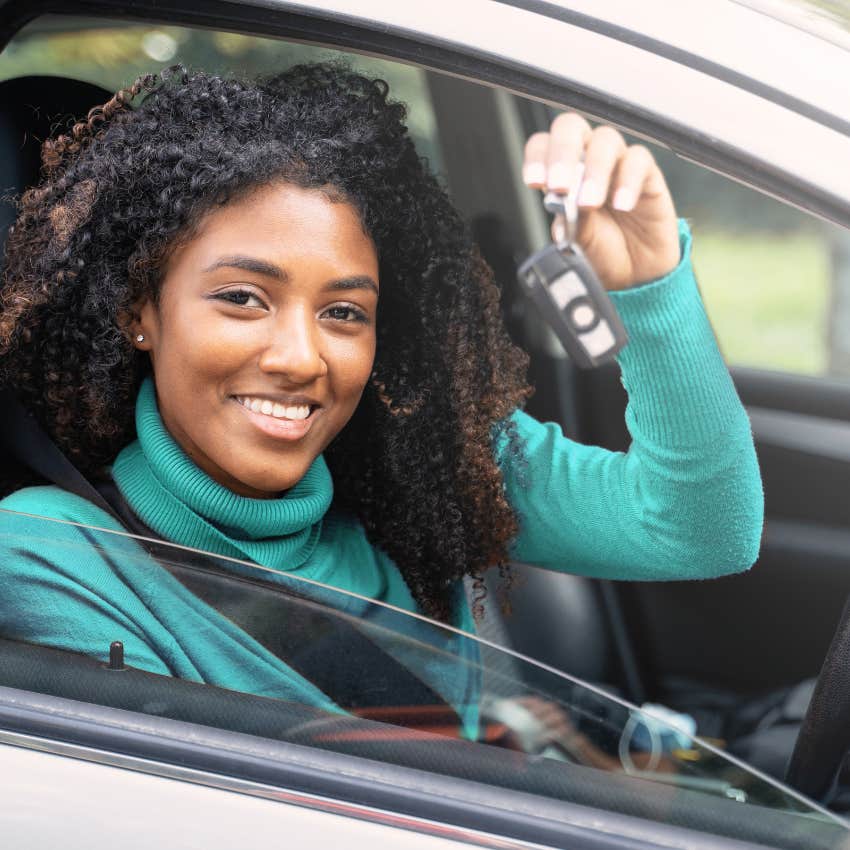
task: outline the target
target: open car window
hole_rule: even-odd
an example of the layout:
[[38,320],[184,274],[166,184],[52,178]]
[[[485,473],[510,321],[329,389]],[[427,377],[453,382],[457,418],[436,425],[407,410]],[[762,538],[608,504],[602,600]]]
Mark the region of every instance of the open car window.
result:
[[[470,779],[554,799],[565,799],[689,826],[695,810],[716,812],[717,829],[730,837],[752,838],[751,827],[763,819],[772,831],[782,822],[777,846],[834,847],[847,832],[840,820],[726,755],[718,744],[707,743],[660,715],[648,713],[597,687],[429,619],[289,574],[164,543],[153,545],[125,533],[4,511],[0,525],[0,554],[5,585],[17,587],[2,603],[0,685],[167,716],[194,722],[392,763],[424,765],[431,772]],[[62,595],[91,601],[92,611],[82,631],[74,630],[73,643],[88,647],[87,657],[65,654],[56,674],[55,650],[66,649],[72,637],[63,632],[57,610],[45,611],[40,602],[47,582],[55,605]],[[157,619],[166,604],[198,627],[183,629],[179,647],[167,644],[157,632]],[[96,602],[94,589],[108,578],[121,583],[120,597]],[[218,665],[201,661],[200,644],[219,647]],[[189,701],[180,697],[181,679],[199,683]],[[144,621],[135,615],[137,600],[149,606],[152,616]],[[208,698],[228,700],[229,709],[210,711]],[[227,668],[228,652],[245,672]],[[50,562],[36,553],[49,542]],[[155,583],[158,601],[149,596]]]

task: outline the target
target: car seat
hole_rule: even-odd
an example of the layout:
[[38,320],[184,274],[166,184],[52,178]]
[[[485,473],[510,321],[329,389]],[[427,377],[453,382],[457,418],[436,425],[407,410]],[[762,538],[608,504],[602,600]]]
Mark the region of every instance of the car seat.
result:
[[4,81],[0,85],[0,248],[4,248],[8,230],[16,217],[14,198],[26,188],[38,182],[40,167],[41,143],[56,132],[70,126],[73,121],[84,117],[93,106],[106,102],[113,95],[102,87],[86,82],[54,76],[27,76]]

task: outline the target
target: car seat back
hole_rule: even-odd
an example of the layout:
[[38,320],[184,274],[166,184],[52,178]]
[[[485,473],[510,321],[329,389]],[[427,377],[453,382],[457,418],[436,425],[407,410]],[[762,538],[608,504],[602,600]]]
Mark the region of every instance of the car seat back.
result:
[[41,146],[44,140],[69,127],[73,121],[84,117],[93,106],[106,102],[113,95],[104,88],[87,82],[52,76],[27,76],[0,82],[0,249],[4,249],[7,234],[16,217],[16,208],[13,198],[39,181],[41,162]]

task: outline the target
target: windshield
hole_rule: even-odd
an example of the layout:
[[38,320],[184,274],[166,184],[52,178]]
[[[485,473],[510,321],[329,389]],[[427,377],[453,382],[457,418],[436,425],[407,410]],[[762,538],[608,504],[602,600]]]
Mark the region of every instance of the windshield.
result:
[[[642,710],[601,689],[467,634],[417,615],[285,573],[168,544],[150,542],[117,532],[5,511],[0,527],[0,553],[6,589],[0,638],[59,649],[83,645],[89,655],[115,667],[141,669],[159,675],[131,677],[137,711],[158,713],[162,701],[148,700],[148,689],[182,679],[204,684],[211,693],[221,688],[274,700],[289,712],[278,715],[275,736],[295,742],[373,758],[379,740],[381,760],[397,761],[399,747],[425,747],[429,770],[458,775],[455,747],[473,747],[479,762],[463,757],[465,776],[544,796],[604,807],[607,802],[619,811],[693,825],[694,806],[730,809],[716,822],[733,824],[742,807],[793,814],[782,829],[791,846],[833,847],[846,830],[842,822],[781,785],[747,768],[658,708]],[[26,665],[0,664],[0,684],[109,704],[108,690],[87,686],[88,667],[64,690],[44,686],[49,679],[29,655]],[[57,588],[90,606],[85,623],[70,635],[55,602]],[[249,699],[234,719],[212,722],[237,731],[256,706]],[[51,584],[53,607],[46,612],[40,605],[40,588]],[[122,588],[116,597],[104,600],[101,588],[116,579]],[[36,555],[42,542],[50,544],[50,562]],[[25,646],[11,642],[4,651],[12,657]],[[210,723],[206,715],[187,719]]]

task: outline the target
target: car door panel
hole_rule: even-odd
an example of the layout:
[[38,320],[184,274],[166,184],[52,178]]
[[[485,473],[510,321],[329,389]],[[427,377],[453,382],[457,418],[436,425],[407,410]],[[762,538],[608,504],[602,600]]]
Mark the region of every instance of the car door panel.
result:
[[759,559],[749,572],[709,582],[675,582],[653,585],[632,583],[624,588],[631,628],[641,649],[641,656],[662,691],[664,680],[686,678],[751,694],[816,676],[850,589],[850,511],[846,494],[850,489],[850,387],[839,382],[733,368],[739,392],[750,415],[762,473],[766,503],[765,530]]

